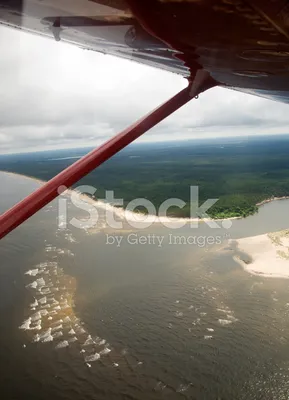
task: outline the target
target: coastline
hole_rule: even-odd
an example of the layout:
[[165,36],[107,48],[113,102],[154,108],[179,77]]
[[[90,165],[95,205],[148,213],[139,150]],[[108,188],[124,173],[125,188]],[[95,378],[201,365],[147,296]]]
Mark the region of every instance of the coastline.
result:
[[45,181],[44,181],[38,178],[35,178],[35,177],[22,174],[14,172],[0,170],[0,172],[10,175],[15,176],[23,177],[28,178],[37,182],[41,184],[43,184],[47,182]]
[[[93,206],[98,207],[102,209],[110,212],[114,212],[119,218],[141,223],[144,222],[161,223],[165,223],[194,222],[202,222],[204,223],[210,221],[229,221],[237,219],[241,219],[244,217],[235,217],[220,219],[206,218],[206,219],[182,217],[157,216],[138,212],[128,211],[121,207],[116,207],[108,203],[98,200],[96,200],[89,196],[84,194],[80,194],[79,199]],[[37,182],[42,185],[47,182],[34,177],[12,172],[4,171],[1,170],[1,172],[11,175],[28,178],[33,180]],[[77,191],[73,189],[67,189],[66,192],[67,195],[71,195],[73,193],[77,193]]]
[[[238,252],[232,257],[244,270],[252,275],[271,278],[282,278],[289,279],[289,229],[287,230],[234,240],[230,240],[229,243],[233,243],[237,245],[236,250]],[[132,221],[140,223],[145,222],[160,223],[165,222],[169,223],[190,222],[204,222],[206,221],[196,218],[161,217],[129,211],[95,199],[89,196],[80,193],[72,189],[67,189],[65,195],[79,194],[76,198],[79,202],[84,202],[98,208],[112,212],[121,219],[126,219],[127,222]],[[261,202],[256,206],[260,207],[273,201],[288,200],[289,196],[272,197]],[[28,178],[42,185],[46,182],[30,176],[4,171],[0,171],[11,175]],[[220,221],[236,219],[242,219],[242,217],[235,217],[226,219],[211,219],[211,221]]]
[[289,198],[289,196],[284,196],[278,197],[272,196],[271,198],[267,199],[264,200],[256,204],[257,207],[260,207],[273,201],[282,200],[288,200]]
[[[289,279],[289,230],[283,230],[285,231],[276,232],[229,241],[237,244],[237,249],[239,252],[246,253],[244,255],[240,254],[233,256],[234,260],[246,271],[253,275],[274,278],[284,278]],[[250,260],[247,259],[249,255]]]
[[[126,210],[121,207],[116,207],[108,203],[98,200],[96,200],[89,196],[84,194],[80,194],[80,199],[92,205],[108,211],[113,212],[122,219],[126,219],[128,221],[144,222],[165,223],[190,222],[203,222],[214,221],[218,222],[223,221],[229,221],[246,218],[247,217],[240,216],[225,218],[208,218],[204,219],[198,218],[181,217],[165,216],[156,216],[142,213],[138,212],[134,212]],[[37,182],[42,185],[47,182],[38,178],[14,172],[0,170],[0,172],[16,176],[28,178],[33,180]],[[284,200],[289,199],[289,196],[275,197],[275,196],[264,200],[256,204],[258,208],[264,205],[274,201]],[[66,193],[71,195],[71,194],[77,192],[73,189],[67,189]]]

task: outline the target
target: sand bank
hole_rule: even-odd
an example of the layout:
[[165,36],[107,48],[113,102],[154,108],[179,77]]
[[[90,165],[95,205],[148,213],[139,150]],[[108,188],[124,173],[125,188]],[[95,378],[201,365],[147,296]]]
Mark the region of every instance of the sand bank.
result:
[[234,258],[245,270],[252,274],[268,277],[283,278],[289,278],[289,230],[280,231],[280,232],[265,234],[253,237],[238,239],[240,240],[233,241],[237,243],[237,249],[246,255],[236,255]]

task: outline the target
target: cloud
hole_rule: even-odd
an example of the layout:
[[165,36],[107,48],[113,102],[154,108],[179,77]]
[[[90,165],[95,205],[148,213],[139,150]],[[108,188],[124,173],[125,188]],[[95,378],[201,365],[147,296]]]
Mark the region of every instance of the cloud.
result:
[[[186,81],[179,76],[129,61],[102,55],[65,44],[8,28],[0,27],[1,62],[0,67],[0,153],[26,151],[54,148],[77,147],[96,145],[107,139],[173,95],[186,86]],[[289,121],[288,106],[229,90],[214,88],[201,95],[198,100],[194,100],[175,113],[145,135],[138,141],[154,141],[206,137],[240,135],[286,133]]]

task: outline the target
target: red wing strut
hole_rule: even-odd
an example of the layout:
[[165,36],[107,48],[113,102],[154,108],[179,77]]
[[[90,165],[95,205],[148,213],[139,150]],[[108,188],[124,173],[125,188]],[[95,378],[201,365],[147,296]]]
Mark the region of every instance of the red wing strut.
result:
[[203,70],[198,72],[191,84],[180,92],[150,113],[118,134],[71,165],[31,194],[0,216],[0,240],[27,219],[54,199],[61,193],[61,186],[70,187],[86,175],[143,134],[170,115],[200,93],[216,85],[215,81]]

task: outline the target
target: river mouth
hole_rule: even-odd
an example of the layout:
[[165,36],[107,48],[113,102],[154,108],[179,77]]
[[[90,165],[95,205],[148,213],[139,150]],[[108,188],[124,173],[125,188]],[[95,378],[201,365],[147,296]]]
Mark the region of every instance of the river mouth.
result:
[[[1,329],[3,357],[1,383],[7,399],[22,396],[41,399],[55,398],[118,399],[122,396],[134,399],[186,398],[209,399],[284,399],[288,397],[289,283],[283,279],[271,279],[250,275],[233,260],[234,247],[227,241],[284,229],[289,225],[284,217],[289,201],[274,202],[261,207],[258,214],[243,220],[234,220],[231,228],[214,231],[205,224],[194,230],[187,225],[179,230],[169,230],[159,224],[140,230],[124,227],[120,233],[102,226],[97,230],[85,230],[60,227],[55,223],[58,211],[54,202],[1,242]],[[37,184],[29,179],[15,177],[13,181],[6,180],[5,184],[10,186],[10,203],[14,192],[21,196]],[[219,243],[191,239],[209,236],[223,240]],[[120,246],[107,237],[123,236]],[[172,242],[171,238],[190,237],[190,241]],[[140,243],[140,237],[150,238],[151,243]],[[10,376],[20,384],[12,386]],[[45,390],[36,390],[45,381]],[[161,245],[156,237],[165,237]],[[0,179],[5,180],[6,174],[1,174]]]

